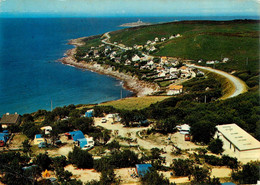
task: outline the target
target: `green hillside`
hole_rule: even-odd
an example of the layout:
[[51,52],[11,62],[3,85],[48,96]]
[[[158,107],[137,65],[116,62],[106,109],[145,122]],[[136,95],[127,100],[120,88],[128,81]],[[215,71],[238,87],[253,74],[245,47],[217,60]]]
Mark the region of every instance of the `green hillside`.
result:
[[[156,56],[165,56],[176,57],[184,59],[196,60],[203,59],[204,61],[209,60],[220,60],[226,57],[231,60],[226,64],[222,64],[218,68],[223,69],[228,71],[233,70],[247,70],[254,71],[258,70],[259,52],[259,21],[240,20],[238,21],[187,21],[168,23],[156,25],[131,28],[117,31],[111,33],[111,42],[115,42],[122,43],[128,46],[132,46],[135,44],[144,44],[149,40],[154,40],[155,37],[161,38],[164,37],[168,39],[165,42],[158,43],[159,51],[152,54]],[[181,33],[182,37],[168,40],[169,36]],[[248,65],[246,63],[248,57]]]

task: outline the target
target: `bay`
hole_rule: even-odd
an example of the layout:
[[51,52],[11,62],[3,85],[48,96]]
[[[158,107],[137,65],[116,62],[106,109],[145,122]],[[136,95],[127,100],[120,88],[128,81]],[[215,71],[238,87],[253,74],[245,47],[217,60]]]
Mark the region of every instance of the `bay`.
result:
[[136,22],[139,18],[144,22],[166,22],[178,20],[230,20],[238,18],[255,18],[253,17],[143,17],[117,18],[112,18],[0,18],[0,115],[7,112],[12,113],[16,112],[20,114],[29,113],[42,109],[50,110],[52,101],[54,107],[72,104],[84,104],[97,103],[119,99],[122,91],[123,97],[131,96],[133,92],[123,89],[119,80],[108,76],[98,74],[93,72],[64,65],[56,61],[63,57],[66,50],[70,49],[74,46],[67,45],[69,39],[100,34],[110,31],[122,29],[119,25],[130,22]]

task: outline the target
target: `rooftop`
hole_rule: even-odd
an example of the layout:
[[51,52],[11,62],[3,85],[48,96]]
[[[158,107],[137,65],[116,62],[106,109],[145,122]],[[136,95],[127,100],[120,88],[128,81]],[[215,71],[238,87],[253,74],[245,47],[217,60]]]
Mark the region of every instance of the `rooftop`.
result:
[[183,88],[183,85],[177,85],[171,84],[169,87],[170,90],[179,90]]
[[235,124],[227,124],[223,125],[217,125],[216,127],[218,130],[220,132],[231,142],[241,151],[241,150],[245,150],[260,149],[260,142],[253,137],[237,125]]
[[3,115],[1,121],[0,119],[0,123],[4,124],[8,124],[17,123],[19,119],[20,115],[18,114],[7,114],[9,113]]

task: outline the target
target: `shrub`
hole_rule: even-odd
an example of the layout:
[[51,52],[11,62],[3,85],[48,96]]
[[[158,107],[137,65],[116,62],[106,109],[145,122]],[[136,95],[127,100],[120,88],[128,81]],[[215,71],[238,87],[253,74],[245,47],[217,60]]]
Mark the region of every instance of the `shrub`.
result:
[[73,164],[74,164],[79,168],[93,168],[93,160],[92,155],[87,152],[89,151],[81,150],[80,148],[76,147],[74,147],[72,152],[69,152],[68,159],[69,157],[69,161]]
[[222,147],[223,147],[223,143],[222,140],[218,139],[213,139],[209,144],[208,148],[212,153],[219,154],[223,152],[224,151]]
[[173,170],[176,176],[186,176],[191,175],[192,171],[193,165],[194,162],[188,159],[174,159],[172,164],[171,167]]

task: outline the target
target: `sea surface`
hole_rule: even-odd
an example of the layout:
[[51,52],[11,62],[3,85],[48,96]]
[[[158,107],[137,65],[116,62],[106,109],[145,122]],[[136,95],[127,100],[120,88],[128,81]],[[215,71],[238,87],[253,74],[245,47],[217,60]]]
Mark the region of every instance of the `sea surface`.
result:
[[61,64],[57,60],[63,57],[66,50],[73,48],[73,46],[67,44],[69,39],[100,34],[110,31],[122,29],[119,25],[130,22],[136,22],[139,18],[144,22],[150,22],[154,23],[181,20],[218,20],[249,19],[257,19],[257,17],[140,17],[136,18],[132,17],[130,18],[0,18],[0,117],[7,112],[12,113],[16,112],[20,114],[29,113],[36,111],[40,109],[50,110],[52,101],[53,108],[71,104],[84,104],[97,103],[119,99],[122,93],[123,97],[131,96],[132,92],[125,90],[119,80],[105,75],[101,75],[93,72]]

